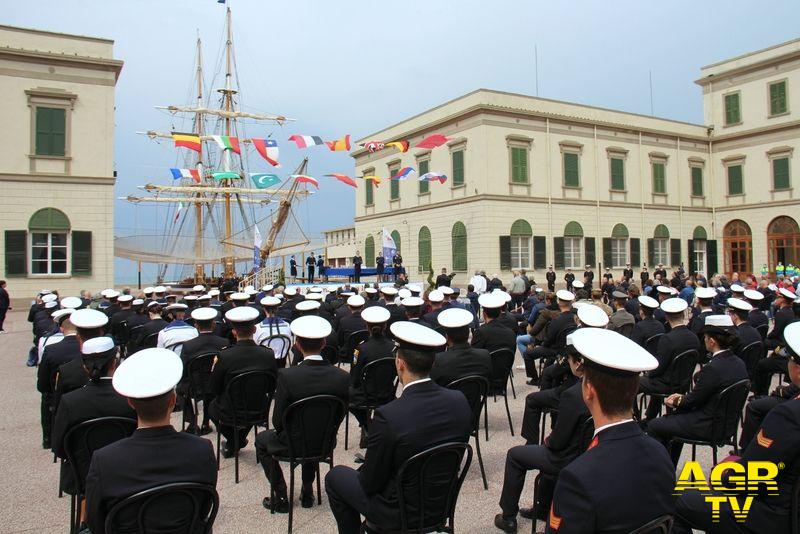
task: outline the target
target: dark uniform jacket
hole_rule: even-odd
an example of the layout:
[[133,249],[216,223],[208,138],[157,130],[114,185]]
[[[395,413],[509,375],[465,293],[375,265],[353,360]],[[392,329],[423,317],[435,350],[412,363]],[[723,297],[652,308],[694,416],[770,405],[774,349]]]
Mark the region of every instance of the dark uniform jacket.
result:
[[82,388],[88,381],[88,375],[83,365],[82,357],[76,357],[59,366],[56,380],[53,401],[53,407],[57,406],[62,396],[71,391]]
[[559,398],[558,415],[555,426],[550,434],[543,442],[550,453],[549,458],[556,467],[564,467],[581,453],[582,427],[590,415],[589,411],[582,397],[582,386],[581,381],[576,381],[562,392]]
[[630,338],[642,347],[644,347],[647,340],[653,336],[659,334],[664,334],[665,330],[663,324],[651,317],[641,320],[635,324],[631,333]]
[[360,387],[363,370],[366,365],[381,358],[392,357],[395,346],[393,341],[388,336],[373,336],[359,345],[355,352],[355,362],[352,367],[350,374],[350,381],[354,389]]
[[185,342],[180,355],[185,366],[195,357],[201,354],[213,352],[218,353],[225,347],[229,346],[228,340],[209,332],[201,332],[198,336]]
[[575,312],[571,308],[569,311],[563,312],[552,319],[546,329],[546,333],[542,345],[559,353],[563,352],[565,345],[567,332],[576,328],[575,317]]
[[46,346],[37,371],[37,390],[42,393],[49,394],[54,392],[52,386],[52,381],[60,366],[74,359],[80,360],[81,354],[77,337],[73,334],[65,337],[60,341]]
[[714,310],[709,309],[707,310],[699,311],[695,313],[690,321],[689,325],[689,329],[697,335],[701,339],[703,338],[703,334],[701,332],[705,324],[705,318],[709,315],[715,314]]
[[447,308],[443,304],[443,306],[437,309],[424,314],[422,318],[434,329],[441,328],[438,322],[438,315]]
[[476,330],[473,335],[471,345],[476,348],[485,349],[491,353],[499,349],[508,349],[514,351],[516,350],[516,336],[514,332],[496,320],[485,323]]
[[[738,344],[733,348],[733,352],[742,359],[744,358],[743,350],[749,345],[755,342],[762,342],[762,339],[758,331],[748,322],[744,322],[737,326],[738,334]],[[744,361],[750,371],[751,369],[758,362],[750,362]],[[766,357],[766,351],[763,352],[762,357]]]
[[776,312],[774,319],[774,324],[772,329],[767,336],[766,343],[768,348],[773,349],[784,344],[783,335],[784,328],[797,320],[791,307],[784,307]]
[[494,321],[508,328],[516,335],[518,328],[519,318],[514,314],[507,312],[501,312],[500,316]]
[[[140,491],[165,484],[181,482],[191,482],[217,486],[217,468],[214,450],[209,440],[183,432],[178,432],[171,426],[150,428],[138,429],[131,437],[118,441],[100,449],[94,453],[86,482],[86,495],[88,524],[92,534],[102,534],[106,533],[104,525],[107,513],[117,502]],[[173,514],[165,515],[160,518],[168,527]],[[127,524],[128,529],[133,529],[133,525]],[[175,513],[174,518],[183,514]]]
[[386,325],[389,326],[395,322],[402,321],[406,321],[406,314],[404,308],[398,305],[394,304],[385,304],[385,308],[390,312],[390,317]]
[[[365,461],[358,475],[358,480],[369,501],[370,521],[385,528],[399,528],[399,518],[395,477],[400,466],[410,457],[433,446],[451,442],[465,442],[470,438],[472,415],[467,400],[461,392],[440,387],[431,381],[424,381],[407,387],[399,398],[375,410],[369,429],[368,445],[365,456]],[[417,499],[412,497],[407,503],[412,514]]]
[[[66,460],[66,452],[63,441],[68,431],[74,426],[82,422],[95,418],[112,416],[125,417],[136,420],[136,413],[129,405],[126,398],[119,395],[114,389],[110,378],[102,378],[96,382],[89,382],[86,386],[68,393],[61,398],[55,416],[52,433],[52,449],[55,455]],[[70,465],[62,462],[60,488],[71,495],[75,493],[74,481]],[[89,458],[79,456],[77,463],[79,471],[85,476],[89,466]]]
[[[135,314],[133,310],[129,308],[130,309],[119,310],[110,318],[108,331],[114,339],[116,344],[118,344],[128,341],[127,337],[130,326],[127,321]],[[122,324],[124,321],[127,327],[123,328]]]
[[236,345],[228,347],[221,351],[219,357],[214,365],[210,381],[210,392],[217,397],[214,401],[218,407],[223,418],[230,418],[233,414],[227,399],[223,394],[227,385],[233,377],[249,371],[266,371],[275,376],[277,372],[277,366],[272,349],[262,346],[256,345],[254,341],[250,339],[237,341]]
[[437,354],[430,375],[431,379],[441,386],[445,386],[458,379],[475,375],[484,377],[491,382],[492,374],[492,367],[491,358],[487,350],[473,347],[465,343],[451,346],[445,351]]
[[650,380],[655,379],[664,384],[669,384],[672,379],[670,365],[676,356],[687,350],[694,349],[698,351],[698,357],[702,357],[705,351],[702,347],[698,337],[688,328],[684,324],[672,329],[660,338],[655,355],[659,363],[658,367],[648,373]]
[[361,311],[355,311],[346,316],[342,317],[339,321],[337,329],[338,337],[338,347],[345,347],[348,339],[351,334],[357,331],[365,330],[367,329],[366,324],[361,317]]
[[[749,313],[748,320],[749,324],[754,328],[758,329],[760,326],[769,324],[769,319],[765,313],[759,309],[755,308]],[[766,333],[766,329],[764,332]]]
[[627,422],[605,429],[595,436],[587,451],[561,470],[555,490],[546,532],[559,534],[614,533],[628,533],[660,516],[674,513],[675,469],[664,447],[653,439],[644,435],[636,422]]
[[151,348],[156,347],[158,335],[153,336],[145,345],[145,339],[152,334],[156,334],[165,328],[168,323],[161,318],[156,318],[144,324],[138,331],[138,335],[135,342],[137,351],[146,348]]

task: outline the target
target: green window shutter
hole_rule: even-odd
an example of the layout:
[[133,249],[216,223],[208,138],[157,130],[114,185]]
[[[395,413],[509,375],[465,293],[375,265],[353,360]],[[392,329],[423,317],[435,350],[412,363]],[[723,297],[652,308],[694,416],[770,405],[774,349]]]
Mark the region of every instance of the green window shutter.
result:
[[75,276],[90,276],[92,273],[92,232],[88,231],[72,231],[72,274]]
[[647,239],[647,262],[651,269],[654,265],[654,239]]
[[375,245],[373,236],[366,236],[364,247],[365,260],[366,266],[371,267],[375,267]]
[[603,258],[603,267],[608,268],[613,267],[612,262],[612,252],[611,248],[612,238],[602,238]]
[[631,238],[629,243],[630,245],[630,254],[632,268],[641,264],[640,238]]
[[725,121],[726,125],[736,124],[741,122],[740,101],[740,96],[737,92],[733,94],[725,95],[724,101],[725,103]]
[[741,165],[732,165],[727,167],[728,181],[728,195],[738,195],[743,194],[743,173]]
[[554,237],[554,265],[555,269],[563,269],[565,264],[564,253],[564,237]]
[[681,243],[680,239],[670,239],[670,256],[671,266],[679,266],[681,263]]
[[467,233],[466,228],[462,222],[458,221],[453,225],[451,233],[452,259],[452,270],[457,271],[466,271],[468,267],[467,246]]
[[624,160],[620,158],[611,158],[611,189],[616,190],[625,190],[624,164]]
[[572,153],[564,153],[563,156],[564,178],[564,185],[570,187],[580,187],[579,159],[578,154]]
[[511,249],[510,236],[499,236],[500,262],[500,270],[511,270]]
[[707,240],[706,243],[707,267],[707,275],[709,278],[714,275],[718,273],[718,265],[717,242],[716,240]]
[[691,169],[692,191],[692,195],[698,197],[704,196],[703,187],[703,169],[700,167],[692,167]]
[[773,189],[778,190],[790,188],[789,162],[789,158],[778,158],[772,160],[773,174]]
[[586,260],[586,264],[594,266],[596,262],[596,256],[595,237],[586,237],[584,240]]
[[689,262],[689,270],[688,274],[691,275],[697,271],[698,266],[696,261],[695,252],[695,244],[694,246],[695,240],[690,238],[687,242],[687,247]]
[[787,110],[786,87],[786,81],[770,84],[770,115],[776,115],[785,113]]
[[526,148],[516,147],[512,147],[511,150],[512,176],[512,183],[528,183],[528,151]]
[[65,142],[66,110],[62,108],[58,108],[36,107],[36,142],[35,151],[37,155],[61,156],[65,155]]
[[[418,176],[422,176],[429,172],[429,160],[425,160],[419,162]],[[429,192],[429,181],[418,181],[419,193],[424,194]]]
[[418,241],[418,257],[419,255],[418,268],[418,272],[426,272],[431,261],[432,252],[431,237],[430,230],[424,226],[419,230]]
[[23,276],[27,275],[27,233],[23,230],[5,230],[5,277]]
[[369,206],[374,204],[373,189],[374,185],[372,180],[365,180],[365,204]]
[[656,193],[662,194],[666,193],[665,163],[652,163],[653,185],[653,192]]
[[453,186],[463,185],[464,183],[465,170],[464,165],[464,150],[459,150],[452,153],[453,182]]
[[547,267],[546,258],[546,236],[533,236],[534,256],[534,269],[544,269]]
[[400,197],[400,181],[392,179],[396,176],[399,169],[395,168],[390,171],[390,200],[398,200]]

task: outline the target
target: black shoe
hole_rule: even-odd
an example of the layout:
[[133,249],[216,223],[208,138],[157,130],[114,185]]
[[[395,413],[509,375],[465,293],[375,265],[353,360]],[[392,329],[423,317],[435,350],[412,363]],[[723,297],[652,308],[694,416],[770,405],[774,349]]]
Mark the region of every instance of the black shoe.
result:
[[313,485],[308,487],[303,487],[301,491],[301,506],[304,508],[309,508],[313,507],[315,501],[314,496]]
[[186,427],[186,428],[183,432],[197,435],[198,433],[198,427],[195,425],[190,425]]
[[540,384],[540,379],[536,378],[532,378],[525,383],[528,385],[535,386],[539,386]]
[[[276,496],[274,513],[289,513],[289,505],[287,497],[283,496]],[[270,497],[264,497],[262,501],[262,505],[266,510],[271,510],[271,504]]]
[[368,436],[365,430],[362,427],[361,431],[359,444],[359,448],[365,449],[368,445]]
[[[225,458],[232,458],[236,451],[233,450],[233,445],[227,441],[224,441],[222,449],[222,456]],[[239,451],[243,448],[248,445],[248,440],[244,439],[239,445]]]
[[516,518],[505,518],[502,514],[498,514],[495,516],[494,523],[495,527],[505,532],[510,533],[517,533],[517,523]]
[[209,434],[213,431],[212,430],[209,424],[205,424],[200,428],[199,433],[199,435],[205,435]]
[[520,508],[519,511],[519,515],[524,518],[527,519],[533,519],[534,509],[535,508],[531,507],[529,508]]
[[365,457],[360,453],[356,453],[354,459],[354,463],[359,464],[363,464],[365,461]]
[[51,443],[50,439],[44,439],[42,443],[42,448],[46,450],[52,449],[51,448]]

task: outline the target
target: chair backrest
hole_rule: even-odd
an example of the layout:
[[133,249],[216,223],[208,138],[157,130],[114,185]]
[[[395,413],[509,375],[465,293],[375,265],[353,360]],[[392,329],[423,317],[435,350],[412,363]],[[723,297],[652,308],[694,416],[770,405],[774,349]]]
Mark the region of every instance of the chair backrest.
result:
[[644,344],[644,348],[652,355],[656,355],[657,348],[661,338],[665,334],[661,333],[658,333],[646,339]]
[[765,340],[768,333],[769,325],[768,323],[764,323],[757,326],[756,329],[761,336],[762,337],[762,341]]
[[626,337],[630,337],[630,333],[631,334],[634,327],[635,323],[626,323],[628,324],[621,325],[616,331],[620,334]]
[[756,365],[760,359],[766,357],[766,351],[763,342],[759,341],[754,341],[739,350],[739,356],[744,362],[747,368],[748,376],[752,378]]
[[210,388],[210,383],[214,360],[219,354],[215,352],[208,352],[199,354],[187,362],[186,373],[188,380],[188,393],[189,397],[197,399],[202,397],[211,393]]
[[159,332],[152,332],[143,338],[143,339],[138,345],[137,349],[140,350],[146,348],[155,348],[157,345]]
[[491,388],[501,393],[507,389],[508,378],[514,363],[515,355],[512,350],[504,348],[495,350],[490,353],[492,368]]
[[332,365],[336,365],[339,359],[338,352],[335,346],[327,345],[321,349],[321,355],[326,361]]
[[130,329],[129,331],[127,320],[122,320],[117,324],[117,328],[115,333],[117,336],[117,341],[120,345],[127,344],[130,339]]
[[184,533],[189,534],[210,533],[219,508],[219,498],[215,488],[209,485],[184,482],[154,487],[137,493],[118,502],[108,512],[105,523],[105,533],[110,534],[144,534],[154,532]]
[[361,384],[364,394],[365,400],[362,406],[377,407],[392,401],[396,398],[397,382],[396,384],[397,375],[394,357],[385,357],[372,361],[365,365],[362,371]]
[[670,378],[670,391],[673,393],[685,393],[689,390],[693,373],[699,359],[699,352],[695,349],[690,349],[680,353],[673,358],[668,367],[667,373]]
[[292,344],[292,340],[288,336],[280,334],[277,334],[270,336],[261,341],[261,345],[272,349],[274,353],[274,357],[277,359],[285,359],[289,355]]
[[360,330],[350,333],[346,340],[346,347],[345,347],[349,354],[353,355],[352,354],[356,347],[363,342],[369,339],[370,335],[368,330]]
[[593,416],[588,416],[581,425],[580,436],[581,440],[580,443],[580,451],[585,452],[588,448],[594,436],[595,429],[594,425]]
[[72,426],[64,436],[63,446],[67,461],[73,474],[76,489],[78,494],[83,494],[85,482],[92,456],[96,450],[124,438],[131,436],[137,428],[137,420],[123,417],[108,416],[87,420]]
[[328,395],[318,395],[294,401],[286,410],[283,415],[283,425],[288,444],[289,456],[294,459],[301,460],[321,460],[331,457],[336,444],[336,438],[339,427],[346,414],[347,407],[344,401],[336,396]]
[[655,519],[636,529],[629,534],[668,534],[671,532],[673,524],[673,517],[670,515],[665,515]]
[[170,350],[179,356],[181,355],[184,343],[184,341],[180,341],[164,347],[168,350]]
[[267,421],[269,410],[276,384],[274,376],[267,371],[256,370],[245,372],[237,375],[230,380],[226,386],[224,393],[228,400],[228,405],[232,411],[234,426],[250,426],[263,423]]
[[139,330],[145,325],[141,324],[130,328],[128,334],[128,340],[126,349],[128,354],[131,354],[137,350],[137,345],[135,340],[139,337]]
[[441,529],[453,517],[459,492],[472,459],[472,449],[468,443],[446,443],[428,449],[417,454],[406,460],[401,466],[397,475],[397,492],[402,531],[428,532]]
[[718,443],[724,443],[729,442],[730,438],[735,437],[744,406],[749,392],[750,380],[744,379],[728,386],[718,393],[715,400],[714,411],[714,417],[712,423],[711,441]]
[[577,329],[577,325],[570,325],[564,328],[559,334],[556,340],[555,346],[551,347],[558,352],[562,352],[566,345],[566,339],[568,335],[572,333]]
[[450,389],[461,391],[466,397],[472,413],[472,423],[474,431],[477,430],[482,410],[485,404],[489,389],[489,382],[484,376],[472,375],[460,378],[449,383],[446,387]]

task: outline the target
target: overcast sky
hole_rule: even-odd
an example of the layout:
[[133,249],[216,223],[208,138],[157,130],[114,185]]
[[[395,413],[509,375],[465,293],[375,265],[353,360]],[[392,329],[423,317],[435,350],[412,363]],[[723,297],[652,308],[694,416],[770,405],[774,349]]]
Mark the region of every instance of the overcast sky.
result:
[[[407,0],[403,2],[337,1],[232,0],[237,61],[244,110],[282,114],[299,120],[283,127],[247,128],[248,135],[271,134],[280,142],[285,171],[292,169],[305,154],[285,144],[292,132],[334,139],[346,133],[360,137],[480,87],[535,95],[534,45],[538,48],[539,96],[646,114],[651,112],[648,72],[652,71],[655,116],[702,123],[701,89],[693,83],[703,65],[800,37],[800,3],[796,1],[647,1]],[[211,82],[223,40],[224,6],[213,0],[38,0],[26,3],[2,0],[3,23],[115,39],[115,57],[125,61],[116,92],[116,196],[135,192],[135,186],[152,181],[169,182],[168,168],[175,165],[175,151],[168,143],[156,144],[134,132],[149,129],[166,130],[181,123],[153,107],[158,105],[190,103],[196,33],[204,39],[207,84]],[[309,201],[302,217],[311,233],[353,223],[353,189],[321,177],[321,192]],[[330,172],[353,173],[353,161],[345,154],[312,148],[309,173],[317,177]],[[115,226],[120,235],[155,226],[124,201],[117,201]],[[119,276],[129,274],[131,266],[118,261]],[[268,172],[266,164],[253,161],[257,168]],[[221,87],[222,77],[216,77],[213,88]]]

